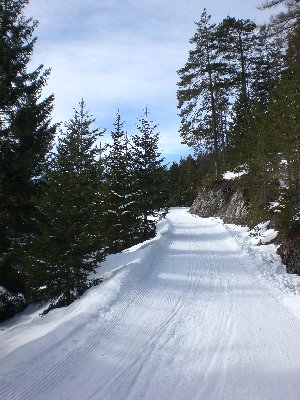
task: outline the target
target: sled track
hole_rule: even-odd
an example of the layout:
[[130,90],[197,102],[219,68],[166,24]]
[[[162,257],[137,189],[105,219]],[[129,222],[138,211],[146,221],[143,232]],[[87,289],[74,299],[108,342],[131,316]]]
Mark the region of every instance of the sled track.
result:
[[[261,281],[257,268],[257,261],[243,251],[221,223],[210,219],[204,220],[190,216],[183,210],[175,210],[169,217],[169,230],[162,238],[143,248],[144,257],[139,264],[120,270],[111,279],[121,279],[122,284],[118,296],[104,308],[99,304],[91,305],[94,309],[90,317],[80,324],[74,319],[62,324],[51,333],[19,348],[13,353],[2,359],[0,369],[0,400],[104,400],[169,400],[173,398],[180,400],[221,400],[225,399],[238,400],[298,400],[300,391],[299,373],[300,369],[300,324],[283,305],[270,284]],[[57,338],[49,342],[50,334]]]

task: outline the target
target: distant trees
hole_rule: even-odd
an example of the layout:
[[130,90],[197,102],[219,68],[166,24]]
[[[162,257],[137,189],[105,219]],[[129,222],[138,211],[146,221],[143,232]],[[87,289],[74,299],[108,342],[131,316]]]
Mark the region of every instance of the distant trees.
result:
[[168,187],[168,199],[167,203],[169,207],[176,206],[191,206],[199,191],[214,169],[214,161],[211,154],[203,155],[200,154],[195,158],[190,155],[185,158],[181,158],[179,162],[173,162],[165,173],[165,177]]
[[144,115],[139,119],[139,123],[137,127],[139,134],[132,136],[132,151],[133,173],[134,191],[136,198],[135,200],[136,214],[139,220],[139,236],[140,240],[146,240],[155,235],[155,227],[157,219],[164,217],[168,211],[166,207],[167,195],[166,185],[164,178],[165,167],[161,155],[158,150],[158,145],[159,135],[156,131],[157,126],[151,122],[146,108]]
[[8,288],[15,291],[24,290],[23,251],[29,236],[35,232],[38,215],[37,210],[38,206],[37,200],[44,178],[47,154],[51,148],[56,126],[51,124],[51,114],[53,106],[53,96],[42,99],[41,92],[46,83],[50,70],[44,70],[42,65],[32,72],[28,72],[28,66],[36,40],[33,35],[37,22],[24,17],[24,8],[29,0],[8,0],[0,2],[0,170],[0,282]]

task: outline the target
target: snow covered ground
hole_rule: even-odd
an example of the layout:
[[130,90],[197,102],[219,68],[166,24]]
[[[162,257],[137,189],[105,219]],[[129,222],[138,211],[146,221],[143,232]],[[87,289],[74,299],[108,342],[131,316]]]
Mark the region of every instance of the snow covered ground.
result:
[[68,307],[52,311],[44,317],[38,317],[41,310],[30,308],[0,326],[0,400],[127,400],[300,400],[300,309],[299,296],[300,278],[286,274],[275,252],[274,245],[257,246],[257,241],[264,242],[275,235],[264,224],[256,236],[250,236],[245,228],[227,225],[215,218],[204,219],[188,214],[187,209],[172,209],[166,220],[160,222],[159,233],[156,238],[116,255],[110,256],[98,272],[98,276],[104,275],[107,280],[102,284],[89,290],[83,297]]

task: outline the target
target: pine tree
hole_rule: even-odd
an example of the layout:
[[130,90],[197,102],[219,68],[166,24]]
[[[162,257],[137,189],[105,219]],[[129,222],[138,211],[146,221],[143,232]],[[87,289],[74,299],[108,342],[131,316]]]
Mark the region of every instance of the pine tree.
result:
[[128,136],[123,127],[124,123],[122,122],[120,113],[118,111],[114,125],[114,130],[111,132],[112,144],[107,146],[108,154],[105,158],[106,194],[107,212],[109,221],[108,232],[110,247],[110,251],[114,253],[118,252],[138,242],[137,230],[138,220],[135,211],[135,200],[133,184],[132,167],[132,160]]
[[219,136],[218,104],[216,100],[217,92],[220,86],[224,84],[224,77],[227,72],[227,66],[218,56],[218,45],[216,33],[216,25],[210,23],[211,15],[210,17],[205,9],[201,16],[200,22],[196,23],[197,27],[196,35],[189,42],[195,46],[195,49],[189,52],[189,58],[187,64],[181,69],[178,72],[180,79],[178,84],[179,88],[177,93],[178,103],[178,107],[180,110],[181,124],[180,133],[183,139],[183,143],[193,146],[198,152],[201,147],[214,153],[215,163],[215,175],[219,178],[221,171],[219,155],[220,140]]
[[292,230],[296,230],[300,231],[300,142],[300,89],[299,85],[300,77],[300,23],[290,35],[286,57],[286,69],[283,74],[281,81],[272,95],[272,102],[270,108],[270,129],[279,143],[282,159],[286,161],[282,165],[284,179],[285,183],[282,189],[282,201],[284,205],[284,209],[282,213],[282,222],[283,228],[287,231]]
[[273,35],[269,27],[264,25],[260,27],[256,37],[255,49],[252,56],[252,68],[250,84],[250,97],[252,103],[260,103],[266,110],[269,103],[270,95],[280,81],[281,75],[284,67],[283,62],[283,44],[281,39]]
[[0,7],[0,153],[0,282],[9,289],[17,291],[24,290],[24,284],[22,268],[23,249],[27,239],[36,229],[37,210],[36,197],[40,189],[45,170],[46,156],[51,147],[56,128],[51,123],[51,114],[53,106],[53,96],[41,100],[41,93],[49,74],[49,70],[44,70],[42,65],[32,72],[28,72],[28,66],[36,40],[32,36],[37,23],[31,19],[26,19],[24,15],[24,8],[29,0],[0,0]]
[[268,218],[270,201],[275,201],[281,203],[281,212],[276,219],[280,222],[280,229],[287,231],[294,229],[299,229],[298,217],[300,208],[299,202],[300,190],[300,169],[299,106],[299,40],[299,32],[295,31],[290,37],[289,46],[285,57],[286,63],[285,68],[282,67],[276,46],[276,38],[272,36],[264,42],[265,48],[261,64],[256,65],[256,86],[252,93],[252,103],[243,128],[243,144],[239,146],[239,150],[242,154],[242,159],[248,168],[248,174],[243,180],[247,190],[251,205],[252,215],[252,222],[256,223],[263,218]]
[[163,160],[160,156],[158,149],[159,134],[155,132],[157,127],[149,118],[147,108],[144,114],[139,120],[138,129],[140,134],[134,135],[132,139],[133,145],[132,153],[134,169],[134,176],[136,203],[136,212],[139,218],[140,233],[139,236],[142,241],[154,236],[156,223],[157,219],[165,216],[167,212],[166,201],[167,203],[167,193],[164,179],[165,167],[163,164]]
[[86,110],[82,100],[79,111],[75,111],[74,118],[70,119],[65,125],[66,130],[61,132],[58,143],[57,152],[53,153],[46,183],[40,205],[41,213],[43,217],[38,235],[33,238],[29,251],[30,257],[27,270],[28,278],[34,299],[47,301],[51,300],[51,307],[68,305],[85,291],[91,284],[90,274],[94,271],[97,264],[105,258],[107,240],[105,236],[106,229],[103,203],[101,171],[98,158],[99,152],[96,144],[101,133],[98,129],[91,129],[93,121]]
[[236,155],[238,151],[237,147],[241,146],[244,142],[244,127],[247,123],[247,119],[250,109],[250,88],[252,76],[252,71],[253,65],[252,60],[256,47],[256,24],[249,20],[237,20],[236,18],[227,16],[217,27],[218,47],[219,57],[227,62],[227,75],[225,79],[228,83],[228,88],[231,98],[231,103],[229,107],[230,119],[230,132],[227,137],[230,146],[234,146]]

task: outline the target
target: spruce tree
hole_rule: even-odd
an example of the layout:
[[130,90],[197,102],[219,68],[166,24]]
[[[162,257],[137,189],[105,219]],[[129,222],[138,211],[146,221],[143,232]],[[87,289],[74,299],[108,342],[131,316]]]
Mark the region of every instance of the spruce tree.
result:
[[51,124],[51,114],[53,106],[53,95],[42,100],[41,92],[46,83],[50,70],[44,70],[42,65],[32,72],[28,72],[28,66],[36,40],[33,35],[37,22],[24,17],[24,8],[29,0],[0,0],[0,199],[0,283],[10,289],[17,291],[24,290],[24,277],[22,269],[23,261],[23,250],[28,238],[36,229],[37,211],[36,199],[44,177],[46,156],[51,147],[56,127]]
[[114,129],[111,133],[112,143],[107,146],[107,155],[104,160],[105,168],[106,195],[107,211],[109,222],[107,234],[109,238],[110,251],[114,253],[118,252],[134,244],[138,241],[137,229],[138,221],[135,209],[135,199],[133,183],[133,176],[131,149],[127,133],[124,131],[120,113],[118,111],[114,125]]
[[91,284],[91,275],[95,269],[96,265],[105,258],[107,240],[105,236],[106,227],[103,202],[101,169],[99,162],[99,151],[96,145],[101,133],[98,129],[92,129],[91,125],[94,121],[86,110],[84,102],[82,100],[79,111],[75,110],[74,117],[65,124],[65,131],[62,131],[58,141],[57,150],[52,156],[43,195],[41,199],[40,208],[43,219],[39,227],[39,234],[34,237],[29,250],[30,258],[27,269],[28,278],[33,298],[37,300],[51,301],[51,307],[68,305],[85,291]]
[[136,210],[139,220],[140,231],[139,236],[142,241],[154,236],[156,223],[158,219],[164,217],[168,211],[166,206],[167,200],[167,192],[164,178],[165,172],[165,168],[161,155],[158,150],[159,135],[156,131],[157,126],[152,123],[149,119],[147,108],[144,114],[139,120],[138,129],[140,133],[132,137],[133,146],[132,153],[134,169],[134,176],[136,204]]

